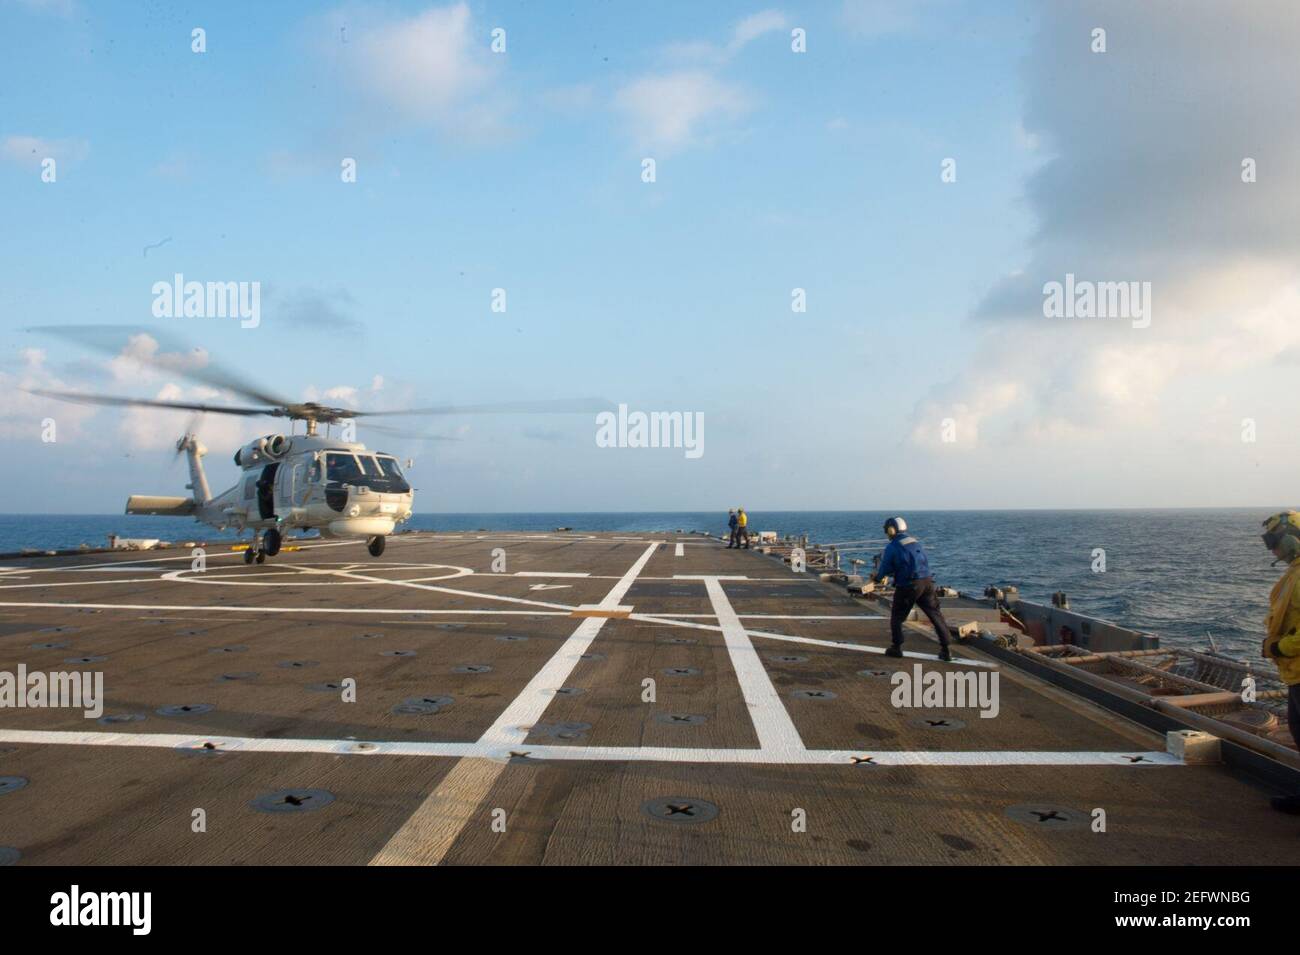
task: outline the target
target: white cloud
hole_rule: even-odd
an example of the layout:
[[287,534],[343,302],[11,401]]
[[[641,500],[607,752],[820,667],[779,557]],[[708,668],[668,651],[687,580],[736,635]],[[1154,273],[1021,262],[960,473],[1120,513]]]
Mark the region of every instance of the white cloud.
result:
[[715,128],[717,123],[743,116],[751,107],[749,97],[737,86],[724,82],[709,72],[701,70],[684,70],[641,77],[621,89],[616,96],[616,106],[627,118],[638,146],[668,154],[687,146],[703,133],[706,127]]
[[[376,120],[375,110],[393,113],[399,121],[432,127],[459,138],[477,140],[499,137],[506,132],[511,107],[499,83],[506,58],[490,52],[487,31],[476,26],[469,5],[463,2],[447,6],[433,6],[408,17],[394,16],[373,6],[348,6],[316,20],[320,36],[317,48],[327,62],[361,93],[367,121]],[[341,41],[340,29],[345,30],[346,42]]]
[[434,118],[452,108],[458,100],[476,91],[487,81],[490,73],[482,57],[475,56],[475,42],[470,33],[471,15],[467,4],[462,3],[446,8],[431,8],[411,18],[377,26],[354,39],[364,60],[363,76],[374,88],[409,112],[427,118]]
[[860,36],[870,38],[908,32],[917,28],[921,19],[928,16],[934,8],[940,6],[944,0],[844,0],[839,18],[852,32]]
[[70,18],[79,11],[79,7],[75,0],[19,0],[20,5],[36,12],[52,14],[64,18]]
[[704,40],[683,41],[671,44],[663,50],[672,67],[635,78],[622,86],[615,95],[614,107],[625,117],[636,146],[666,155],[711,137],[753,109],[753,98],[742,86],[723,79],[720,74],[726,65],[754,41],[787,25],[786,16],[777,10],[764,10],[737,21],[724,45]]
[[752,41],[770,32],[781,30],[786,26],[787,20],[781,12],[774,10],[766,10],[749,16],[738,22],[733,31],[733,36],[728,48],[735,53]]
[[159,342],[145,332],[131,335],[120,353],[107,361],[107,367],[115,382],[125,383],[150,380],[168,372],[183,374],[189,370],[204,368],[209,362],[209,356],[206,350],[196,348],[188,353],[174,352],[161,352]]
[[[975,310],[977,341],[967,368],[918,402],[910,431],[912,443],[933,448],[939,418],[958,417],[959,435],[995,456],[1040,445],[1070,442],[1073,474],[1091,473],[1092,461],[1143,460],[1175,461],[1188,444],[1216,443],[1236,450],[1218,462],[1242,462],[1246,453],[1231,416],[1262,417],[1280,408],[1278,366],[1300,351],[1300,237],[1284,225],[1300,215],[1300,184],[1282,174],[1241,182],[1241,157],[1258,156],[1261,166],[1281,171],[1300,165],[1300,138],[1283,118],[1294,114],[1290,81],[1283,78],[1300,56],[1300,10],[1282,0],[1230,7],[1204,0],[1179,3],[1122,4],[1096,3],[1043,7],[1041,26],[1028,57],[1026,118],[1017,134],[1025,148],[1040,148],[1045,160],[1028,180],[1028,202],[1039,223],[1022,266],[996,283]],[[1049,319],[1042,317],[1043,283],[1063,280],[1068,271],[1085,280],[1151,282],[1151,327],[1139,330],[1123,319]],[[1110,34],[1125,41],[1107,54],[1092,54],[1085,39],[1103,14]],[[1278,468],[1300,466],[1300,448],[1288,444],[1269,453]],[[1256,38],[1247,57],[1241,45],[1220,42],[1229,32]]]
[[[257,436],[275,430],[264,423],[272,420],[247,417],[141,407],[128,407],[122,411],[117,431],[127,448],[137,451],[155,451],[174,450],[176,442],[183,434],[193,431],[214,455],[230,452]],[[197,402],[219,404],[220,392],[204,386],[188,387],[169,381],[150,396],[156,400]]]
[[52,158],[61,163],[69,163],[83,160],[89,153],[89,143],[83,139],[66,139],[54,140],[28,135],[10,135],[0,142],[0,154],[5,160],[27,166],[38,168],[45,158]]
[[40,440],[43,419],[53,418],[56,425],[56,440],[63,441],[78,435],[83,425],[97,411],[93,407],[64,402],[29,394],[28,389],[40,389],[62,391],[71,389],[46,365],[46,353],[42,349],[29,348],[20,350],[18,367],[12,371],[0,371],[0,393],[6,397],[0,404],[0,438],[19,440]]
[[375,406],[375,401],[384,389],[385,381],[383,374],[376,374],[372,378],[369,388],[364,390],[358,386],[350,384],[338,384],[323,388],[313,385],[306,386],[302,393],[304,401],[332,404],[356,410],[381,410]]
[[770,33],[784,29],[788,23],[785,15],[776,10],[765,10],[743,18],[735,24],[726,43],[721,45],[708,40],[692,40],[675,42],[666,46],[665,53],[672,60],[720,65],[733,58],[752,42]]
[[[61,379],[48,364],[46,353],[40,349],[25,349],[20,353],[21,364],[17,372],[0,372],[0,393],[7,395],[0,412],[0,439],[40,440],[42,421],[48,417],[56,422],[58,444],[74,440],[87,449],[103,448],[109,434],[117,435],[111,442],[112,449],[155,450],[171,447],[187,428],[196,428],[212,451],[234,450],[255,431],[257,418],[197,414],[189,411],[138,407],[113,408],[28,394],[29,389],[69,392],[89,390]],[[126,385],[137,385],[208,364],[207,352],[197,351],[193,354],[159,353],[158,343],[146,334],[133,335],[121,352],[103,363],[117,386],[111,390],[115,395],[127,391]],[[153,399],[223,404],[224,393],[207,386],[186,387],[166,380],[150,394]],[[107,425],[101,423],[101,416],[107,416]]]

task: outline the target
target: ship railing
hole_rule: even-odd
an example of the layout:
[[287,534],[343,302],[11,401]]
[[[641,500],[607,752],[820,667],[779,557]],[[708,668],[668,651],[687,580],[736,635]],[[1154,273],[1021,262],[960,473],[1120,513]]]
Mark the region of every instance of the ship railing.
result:
[[[1285,731],[1287,688],[1280,678],[1266,670],[1267,664],[1258,665],[1215,654],[1172,648],[1145,650],[1094,652],[1072,645],[1023,647],[1023,651],[1055,661],[1056,665],[1084,671],[1145,693],[1165,706],[1204,716],[1289,747],[1293,744]],[[1254,681],[1254,693],[1249,700],[1243,693],[1248,677]]]

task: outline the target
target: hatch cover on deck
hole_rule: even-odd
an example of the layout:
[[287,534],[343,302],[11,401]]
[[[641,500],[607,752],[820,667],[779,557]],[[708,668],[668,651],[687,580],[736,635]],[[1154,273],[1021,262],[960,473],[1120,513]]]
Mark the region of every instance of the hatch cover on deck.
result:
[[690,824],[707,822],[716,818],[720,811],[718,806],[708,801],[692,797],[664,797],[647,802],[642,805],[642,811],[653,818],[670,822]]

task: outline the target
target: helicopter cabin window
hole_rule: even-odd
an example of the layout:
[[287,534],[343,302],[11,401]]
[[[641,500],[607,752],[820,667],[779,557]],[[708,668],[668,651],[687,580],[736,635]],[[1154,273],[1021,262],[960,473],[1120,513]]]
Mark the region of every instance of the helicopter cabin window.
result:
[[246,499],[252,499],[256,497],[257,491],[257,476],[251,476],[244,482],[243,497]]
[[328,485],[342,485],[363,486],[381,493],[408,493],[410,489],[395,458],[389,455],[376,455],[372,453],[329,452],[326,456],[326,480]]

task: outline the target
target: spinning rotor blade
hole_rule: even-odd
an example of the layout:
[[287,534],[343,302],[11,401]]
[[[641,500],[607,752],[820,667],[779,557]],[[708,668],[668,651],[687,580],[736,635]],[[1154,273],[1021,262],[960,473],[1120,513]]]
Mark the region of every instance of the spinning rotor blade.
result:
[[185,450],[185,443],[189,437],[197,432],[197,429],[203,418],[203,411],[196,411],[190,415],[186,423],[182,436],[175,444],[171,460],[172,466],[181,457]]
[[[604,399],[557,399],[458,406],[446,405],[410,409],[362,411],[310,402],[290,402],[212,361],[205,351],[201,367],[192,367],[184,359],[199,351],[185,347],[165,332],[150,327],[119,325],[51,325],[30,327],[26,330],[46,334],[116,357],[124,357],[176,377],[186,379],[239,395],[267,407],[222,406],[187,402],[128,398],[84,393],[31,390],[35,394],[84,403],[117,406],[140,406],[248,416],[263,415],[327,423],[350,419],[389,416],[497,414],[582,414],[609,410],[613,405]],[[122,351],[135,337],[146,335],[158,345],[157,350],[137,349],[138,354]],[[456,440],[447,436],[410,434],[398,435],[431,440]]]
[[280,410],[273,408],[254,408],[212,405],[198,403],[99,395],[77,392],[63,392],[40,389],[23,389],[31,394],[79,403],[115,406],[138,406],[185,410],[207,413],[228,414],[247,416],[269,415],[276,416]]
[[414,409],[386,410],[367,412],[353,412],[349,414],[358,417],[413,415],[501,414],[568,413],[594,413],[611,409],[611,403],[602,399],[588,398],[584,399],[561,399],[460,406],[448,405]]
[[461,440],[454,436],[417,433],[391,427],[367,422],[364,426],[365,430],[396,437],[420,440],[445,441],[456,441]]
[[130,355],[130,359],[173,375],[232,392],[250,400],[277,407],[289,406],[289,402],[232,372],[215,364],[209,356],[206,364],[198,368],[178,366],[175,360],[159,356],[163,352],[183,356],[192,354],[198,349],[188,349],[157,329],[139,326],[107,325],[53,325],[31,327],[26,330],[51,335],[115,357],[121,355],[123,349],[134,336],[147,335],[158,343],[159,350],[151,355]]

